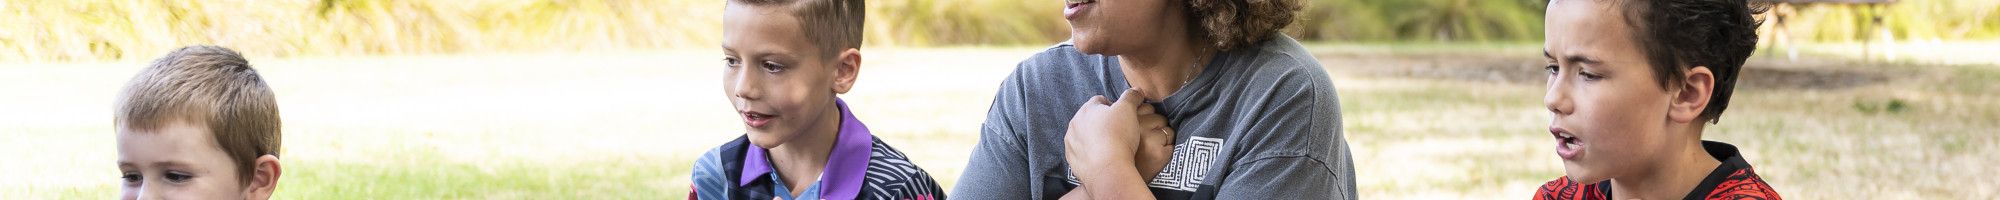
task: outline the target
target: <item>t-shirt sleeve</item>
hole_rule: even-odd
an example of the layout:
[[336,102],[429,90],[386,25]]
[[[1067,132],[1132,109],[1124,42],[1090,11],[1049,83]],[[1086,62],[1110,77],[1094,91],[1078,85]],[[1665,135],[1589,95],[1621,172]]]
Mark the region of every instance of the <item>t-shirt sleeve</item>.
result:
[[1021,83],[1023,76],[1018,70],[1003,82],[992,103],[986,119],[982,124],[979,141],[974,148],[965,170],[958,180],[950,196],[963,199],[1031,199],[1031,190],[1028,159],[1022,135],[1027,129],[1016,122],[1025,114],[1021,109],[1023,103]]
[[[1248,153],[1230,168],[1229,176],[1219,184],[1218,198],[1222,199],[1356,199],[1351,159],[1341,129],[1337,96],[1326,73],[1315,70],[1297,70],[1282,75],[1268,97],[1262,100],[1267,106],[1238,144]],[[1294,82],[1303,84],[1281,84]]]

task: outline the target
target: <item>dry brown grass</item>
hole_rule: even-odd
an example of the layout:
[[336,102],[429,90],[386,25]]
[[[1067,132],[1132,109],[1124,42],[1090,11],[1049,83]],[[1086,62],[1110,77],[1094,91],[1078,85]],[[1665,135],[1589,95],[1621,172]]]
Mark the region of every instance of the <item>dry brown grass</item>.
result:
[[[739,135],[719,86],[717,49],[690,50],[545,54],[483,54],[440,56],[250,58],[276,89],[286,124],[286,175],[278,193],[281,198],[547,199],[552,198],[622,199],[685,195],[688,163],[704,150]],[[1711,128],[1709,138],[1743,146],[1747,157],[1782,194],[1799,199],[1850,198],[1993,199],[2000,182],[1977,175],[2000,173],[1994,164],[2000,117],[2000,66],[1880,65],[1833,61],[1783,65],[1759,60],[1755,77],[1823,71],[1860,76],[1878,76],[1881,80],[1836,89],[1744,84],[1723,123]],[[1561,168],[1542,129],[1547,123],[1532,45],[1401,47],[1350,45],[1313,48],[1336,79],[1362,197],[1372,199],[1523,198],[1544,181],[1560,176]],[[67,64],[13,64],[0,67],[0,150],[8,158],[0,171],[0,199],[48,199],[109,198],[117,193],[108,108],[112,93],[143,63],[127,61]],[[958,179],[993,91],[1015,64],[1037,49],[926,49],[870,48],[860,81],[853,92],[843,96],[883,139],[909,154],[950,189]]]

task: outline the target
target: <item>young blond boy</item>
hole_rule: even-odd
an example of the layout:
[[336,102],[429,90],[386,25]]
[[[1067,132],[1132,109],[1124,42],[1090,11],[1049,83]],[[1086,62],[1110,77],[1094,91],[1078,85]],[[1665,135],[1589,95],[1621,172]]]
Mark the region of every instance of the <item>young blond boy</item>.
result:
[[729,0],[724,12],[723,50],[724,95],[730,99],[747,129],[744,136],[709,151],[696,161],[690,199],[942,199],[942,190],[926,173],[912,163],[901,153],[875,138],[836,95],[850,91],[859,71],[863,5],[862,0]]
[[280,121],[273,93],[253,68],[237,53],[226,48],[211,46],[191,46],[178,49],[155,61],[130,80],[116,100],[115,119],[118,158],[117,163],[121,172],[122,199],[268,199],[274,191],[281,169],[277,157],[280,146]]

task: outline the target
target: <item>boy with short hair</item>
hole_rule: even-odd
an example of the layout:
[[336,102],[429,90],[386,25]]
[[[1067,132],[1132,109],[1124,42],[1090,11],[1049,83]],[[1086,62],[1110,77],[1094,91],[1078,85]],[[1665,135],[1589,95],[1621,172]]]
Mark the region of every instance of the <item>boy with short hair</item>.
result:
[[724,90],[748,129],[745,135],[705,153],[694,164],[691,199],[944,199],[942,190],[927,173],[910,162],[904,155],[873,136],[836,95],[847,92],[855,81],[859,70],[863,7],[862,0],[729,0],[724,10]]
[[1761,22],[1753,17],[1762,10],[1742,0],[1554,0],[1547,6],[1545,54],[1549,76],[1545,104],[1554,116],[1550,129],[1567,174],[1540,187],[1534,199],[1780,199],[1779,195],[1755,173],[1734,145],[1701,139],[1706,122],[1715,123],[1726,106],[1740,68],[1756,46],[1756,29]]
[[114,124],[117,130],[118,164],[122,176],[122,199],[269,199],[282,172],[277,157],[280,148],[280,121],[273,93],[257,73],[238,53],[225,48],[212,46],[191,46],[178,49],[157,60],[130,80],[116,100]]

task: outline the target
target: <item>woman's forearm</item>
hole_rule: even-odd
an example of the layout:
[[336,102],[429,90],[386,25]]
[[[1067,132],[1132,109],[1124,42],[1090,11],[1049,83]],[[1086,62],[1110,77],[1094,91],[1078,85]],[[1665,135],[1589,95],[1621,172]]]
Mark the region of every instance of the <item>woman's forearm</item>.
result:
[[1098,169],[1079,174],[1079,181],[1083,183],[1080,187],[1065,195],[1065,199],[1075,196],[1078,191],[1087,192],[1083,195],[1091,199],[1155,199],[1147,188],[1142,177],[1138,172],[1135,167],[1130,165],[1131,162],[1120,162],[1112,161],[1100,165]]

